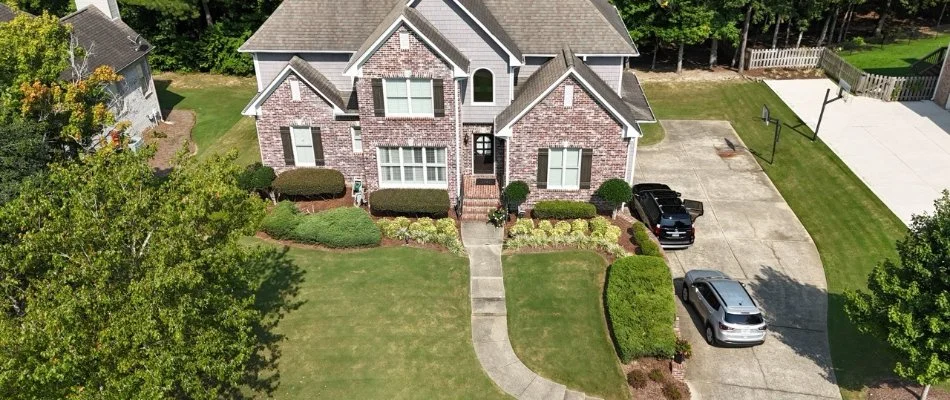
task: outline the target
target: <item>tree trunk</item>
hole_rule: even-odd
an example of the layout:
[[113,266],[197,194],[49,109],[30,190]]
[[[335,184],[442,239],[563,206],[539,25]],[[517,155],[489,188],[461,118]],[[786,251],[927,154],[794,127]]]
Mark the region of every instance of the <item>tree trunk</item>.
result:
[[746,15],[744,21],[742,33],[742,38],[741,45],[739,51],[739,60],[738,71],[741,75],[745,68],[745,54],[747,46],[748,40],[748,35],[750,24],[750,22],[753,10],[753,5],[750,3],[747,9]]
[[718,53],[718,39],[712,37],[711,42],[710,48],[709,69],[713,69],[717,63]]
[[791,18],[786,24],[786,30],[784,43],[784,47],[787,48],[789,47],[789,44],[791,32],[792,23]]
[[651,71],[655,70],[656,60],[659,47],[659,39],[655,37],[654,42],[654,47],[652,61],[650,69]]
[[[830,22],[833,17],[834,16],[827,16],[825,19],[821,33],[819,39],[817,43],[817,47],[821,47],[826,39]],[[799,36],[801,39],[801,32]]]
[[[831,45],[837,43],[835,34],[837,25],[837,18],[839,10],[838,6],[836,6],[834,12],[830,17],[831,21],[831,25],[829,34],[828,39],[828,44]],[[843,22],[842,27],[843,29]]]
[[795,48],[800,48],[803,35],[804,31],[799,31],[798,37],[796,43]]
[[938,18],[937,22],[937,26],[941,25],[944,14],[947,6],[947,2],[945,1],[942,6],[941,11]]
[[922,400],[927,400],[931,386],[932,385],[929,384],[925,385],[924,390],[920,398]]
[[201,0],[203,10],[205,17],[206,22],[209,27],[213,25],[213,20],[209,7],[208,0]]
[[853,19],[854,11],[853,9],[854,5],[852,2],[849,6],[848,11],[846,15],[846,20],[845,20],[840,33],[839,42],[846,40],[850,28],[850,24]]
[[782,21],[781,17],[777,17],[776,22],[774,28],[773,36],[771,46],[772,49],[775,49],[777,47],[777,43],[780,29]]
[[884,7],[881,13],[878,21],[876,26],[874,30],[874,37],[881,37],[883,33],[884,25],[889,15],[890,10],[892,2],[892,0],[886,0]]
[[678,74],[682,72],[682,66],[684,50],[685,45],[681,42],[679,45],[678,50],[676,73]]

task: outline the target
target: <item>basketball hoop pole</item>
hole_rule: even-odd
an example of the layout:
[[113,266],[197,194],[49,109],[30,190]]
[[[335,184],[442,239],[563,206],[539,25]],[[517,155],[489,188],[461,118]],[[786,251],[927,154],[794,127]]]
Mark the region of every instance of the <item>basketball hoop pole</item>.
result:
[[838,96],[834,98],[829,100],[830,92],[830,88],[826,90],[825,98],[824,99],[819,117],[814,134],[813,138],[811,139],[813,142],[817,140],[819,132],[825,111],[827,105],[833,102],[843,98],[843,91],[839,86]]

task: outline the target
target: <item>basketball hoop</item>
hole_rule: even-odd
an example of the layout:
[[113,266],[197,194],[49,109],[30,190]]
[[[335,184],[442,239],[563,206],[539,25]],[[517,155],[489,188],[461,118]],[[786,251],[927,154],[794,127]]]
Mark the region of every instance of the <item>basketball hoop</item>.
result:
[[839,88],[839,92],[838,96],[846,103],[851,101],[852,96],[851,89],[851,85],[846,81],[840,78],[838,84]]
[[763,105],[761,113],[761,118],[766,125],[767,127],[769,124],[771,119],[770,116],[770,111],[767,105]]

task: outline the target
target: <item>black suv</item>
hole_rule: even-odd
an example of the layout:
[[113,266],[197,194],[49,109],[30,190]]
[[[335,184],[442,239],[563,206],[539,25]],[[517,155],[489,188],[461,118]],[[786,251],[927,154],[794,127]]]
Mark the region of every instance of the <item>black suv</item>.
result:
[[703,213],[701,202],[681,199],[680,193],[672,190],[666,184],[651,183],[633,185],[633,206],[639,218],[654,232],[663,248],[686,248],[694,243],[695,235],[693,220]]

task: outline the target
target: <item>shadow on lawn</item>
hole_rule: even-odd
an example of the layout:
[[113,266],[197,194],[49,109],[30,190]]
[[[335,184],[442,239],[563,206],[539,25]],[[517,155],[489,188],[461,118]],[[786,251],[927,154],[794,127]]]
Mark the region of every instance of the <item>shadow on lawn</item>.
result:
[[154,82],[160,106],[163,111],[167,115],[167,110],[171,110],[173,109],[184,100],[184,97],[176,93],[169,90],[169,86],[171,85],[171,80],[160,80],[156,79]]
[[280,344],[284,339],[284,335],[275,332],[275,328],[285,315],[299,308],[305,302],[297,299],[300,285],[303,281],[303,271],[287,256],[288,248],[278,249],[260,247],[248,261],[249,269],[255,273],[260,282],[254,307],[262,316],[260,323],[252,328],[257,338],[256,348],[245,372],[244,383],[253,393],[233,393],[235,398],[255,398],[264,392],[270,397],[279,385],[280,376],[278,367],[281,354]]

